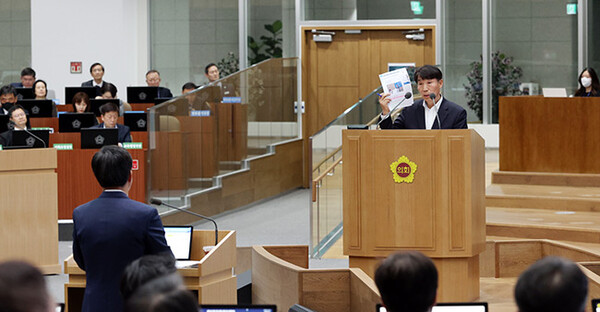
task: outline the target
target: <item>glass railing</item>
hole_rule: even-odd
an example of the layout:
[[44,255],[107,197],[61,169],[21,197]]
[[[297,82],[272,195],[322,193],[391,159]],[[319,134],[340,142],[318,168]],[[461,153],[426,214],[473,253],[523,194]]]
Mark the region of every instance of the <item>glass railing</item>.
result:
[[220,186],[218,178],[236,171],[243,170],[244,160],[267,153],[269,145],[298,137],[298,128],[297,115],[294,111],[294,103],[297,99],[297,58],[280,58],[267,60],[169,101],[153,107],[149,111],[149,145],[147,173],[148,177],[147,196],[159,198],[164,202],[180,207],[189,206],[190,197]]
[[337,242],[343,233],[342,224],[343,217],[342,178],[342,130],[351,125],[364,125],[374,128],[381,111],[378,102],[378,93],[382,92],[380,87],[353,105],[337,118],[310,138],[312,175],[311,192],[312,196],[311,205],[311,258],[321,258],[331,246]]

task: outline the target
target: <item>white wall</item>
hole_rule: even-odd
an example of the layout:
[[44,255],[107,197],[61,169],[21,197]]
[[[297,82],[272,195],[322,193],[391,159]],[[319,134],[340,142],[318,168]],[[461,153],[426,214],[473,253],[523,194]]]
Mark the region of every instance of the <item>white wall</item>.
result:
[[[126,86],[145,85],[145,73],[148,69],[148,0],[105,0],[101,1],[85,0],[63,0],[59,1],[31,0],[31,31],[32,67],[37,71],[37,78],[45,80],[49,89],[55,90],[57,98],[64,104],[64,86],[80,86],[81,82],[92,79],[89,72],[90,65],[97,61],[105,66],[105,80],[116,85],[118,89],[118,97],[126,100]],[[83,70],[81,74],[70,74],[70,61],[82,61]]]

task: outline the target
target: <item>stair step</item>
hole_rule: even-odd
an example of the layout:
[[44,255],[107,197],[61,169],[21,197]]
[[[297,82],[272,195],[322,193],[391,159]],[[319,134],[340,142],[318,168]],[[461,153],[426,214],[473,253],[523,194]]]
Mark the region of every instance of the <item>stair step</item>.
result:
[[521,238],[542,239],[548,239],[589,243],[600,243],[600,212],[578,211],[555,211],[544,209],[512,208],[492,207],[487,207],[486,212],[486,235],[491,236],[497,236]]
[[600,212],[600,187],[582,187],[560,186],[536,185],[506,184],[491,184],[486,190],[486,207],[533,208],[555,210],[588,211],[593,211]]

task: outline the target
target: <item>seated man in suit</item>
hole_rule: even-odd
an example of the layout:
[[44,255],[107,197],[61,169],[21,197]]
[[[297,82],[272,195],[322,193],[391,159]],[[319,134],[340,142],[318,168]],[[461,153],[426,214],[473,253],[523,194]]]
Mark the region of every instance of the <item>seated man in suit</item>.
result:
[[158,93],[157,97],[162,98],[172,98],[173,96],[170,90],[167,88],[159,86],[160,82],[161,82],[160,73],[156,70],[149,70],[146,74],[146,82],[148,86],[154,87],[158,87]]
[[99,107],[102,121],[99,125],[97,125],[90,128],[118,128],[118,143],[131,142],[130,128],[128,126],[119,124],[117,122],[119,115],[119,108],[113,103],[106,103]]
[[90,70],[90,74],[92,75],[93,79],[88,81],[83,82],[81,85],[83,87],[95,87],[96,89],[96,94],[97,96],[101,96],[102,94],[100,90],[104,85],[105,81],[103,80],[103,76],[105,72],[105,70],[102,64],[98,63],[95,63],[91,65]]
[[0,114],[3,115],[7,114],[9,109],[14,105],[16,104],[17,100],[17,93],[14,87],[10,85],[7,85],[0,88]]
[[467,114],[465,109],[443,97],[440,92],[443,85],[442,73],[436,66],[426,65],[417,69],[414,74],[414,79],[416,80],[419,93],[423,96],[423,100],[416,101],[413,105],[403,108],[399,115],[393,123],[388,115],[390,111],[388,104],[391,101],[388,94],[383,94],[379,100],[379,103],[382,109],[382,115],[380,118],[388,117],[379,122],[382,129],[467,129]]
[[11,83],[11,85],[15,88],[32,88],[35,80],[36,80],[36,72],[30,67],[26,67],[21,71],[21,75],[20,78],[21,82],[17,83]]
[[586,276],[576,264],[569,260],[563,258],[550,256],[542,259],[532,265],[520,275],[515,288],[514,294],[517,305],[520,312],[570,311],[581,312],[585,311],[586,301],[588,290],[588,280]]
[[11,107],[8,112],[9,118],[9,130],[6,131],[0,134],[0,145],[7,146],[13,146],[13,131],[19,131],[26,130],[30,128],[28,125],[29,123],[27,115],[24,108],[18,104]]
[[376,270],[374,280],[379,291],[383,304],[388,312],[398,312],[402,311],[421,312],[431,311],[436,301],[438,282],[438,273],[434,264],[431,259],[419,252],[415,251],[409,251],[393,254],[386,258]]
[[124,270],[128,264],[144,255],[151,254],[172,253],[166,241],[163,225],[156,209],[148,205],[129,199],[128,193],[132,185],[132,159],[128,151],[113,145],[104,147],[93,156],[91,164],[95,176],[104,191],[98,198],[76,208],[73,212],[73,256],[78,266],[86,272],[86,287],[84,295],[82,311],[90,312],[123,311],[123,301],[119,289],[119,283]]

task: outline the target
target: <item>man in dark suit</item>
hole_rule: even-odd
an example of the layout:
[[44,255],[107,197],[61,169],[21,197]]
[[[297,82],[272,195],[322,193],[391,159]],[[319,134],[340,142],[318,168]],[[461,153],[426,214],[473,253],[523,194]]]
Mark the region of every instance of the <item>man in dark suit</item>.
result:
[[403,108],[400,114],[393,123],[388,115],[390,111],[388,104],[391,101],[388,94],[383,94],[379,100],[380,105],[382,109],[382,118],[387,117],[380,122],[381,129],[467,129],[467,114],[465,109],[454,103],[442,97],[440,92],[443,85],[442,73],[436,66],[426,65],[417,69],[414,74],[414,79],[416,80],[419,93],[423,96],[423,100],[416,101],[413,105]]
[[102,64],[98,63],[95,63],[91,65],[90,70],[90,74],[92,75],[93,79],[88,81],[83,82],[81,85],[83,87],[95,87],[97,96],[101,96],[102,94],[100,90],[103,86],[105,83],[105,81],[103,81],[103,76],[105,72],[105,70]]
[[166,242],[163,226],[155,208],[129,199],[127,194],[132,184],[131,170],[132,166],[132,158],[125,149],[115,146],[105,146],[92,157],[92,168],[95,176],[104,191],[97,199],[77,207],[73,212],[73,253],[74,259],[80,268],[86,271],[86,285],[82,311],[123,311],[123,302],[119,289],[121,277],[125,268],[128,264],[144,255],[153,254],[172,253]]
[[119,108],[114,103],[110,103],[103,104],[99,109],[101,114],[101,118],[103,122],[98,125],[89,128],[118,128],[118,143],[128,142],[132,141],[130,133],[130,129],[128,126],[119,124],[117,122],[119,115]]
[[161,82],[160,73],[156,70],[149,70],[146,74],[146,82],[148,86],[154,87],[158,87],[158,93],[157,97],[162,98],[172,98],[173,96],[170,90],[167,88],[159,86],[160,82]]
[[11,85],[15,88],[32,88],[34,83],[36,79],[36,72],[30,67],[26,67],[21,71],[21,75],[20,78],[21,82],[15,83],[11,83]]

